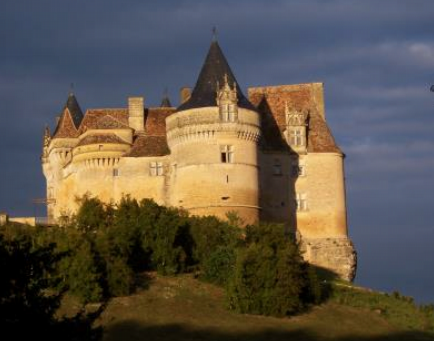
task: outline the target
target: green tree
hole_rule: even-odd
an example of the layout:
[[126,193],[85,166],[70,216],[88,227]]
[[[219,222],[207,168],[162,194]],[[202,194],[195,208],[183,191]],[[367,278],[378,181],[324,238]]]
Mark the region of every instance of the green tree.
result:
[[104,274],[98,265],[97,257],[90,241],[86,238],[82,238],[79,246],[71,254],[67,268],[66,277],[67,275],[67,284],[70,292],[81,299],[83,303],[95,302],[99,302],[103,299],[104,293],[103,287],[104,283]]
[[194,217],[190,218],[191,232],[193,243],[193,256],[196,262],[198,263],[202,278],[206,280],[220,285],[224,285],[230,277],[235,264],[236,254],[236,249],[242,241],[242,230],[236,226],[212,216],[205,217]]
[[234,272],[227,288],[227,297],[230,308],[243,313],[247,313],[280,316],[288,316],[299,312],[306,308],[310,303],[316,303],[319,298],[318,293],[319,284],[307,263],[303,261],[298,247],[285,233],[283,226],[275,224],[262,224],[254,226],[249,226],[246,231],[246,246],[239,248]]
[[87,195],[79,199],[80,206],[77,213],[75,217],[75,223],[77,228],[82,231],[87,232],[95,231],[100,228],[109,224],[110,224],[110,221],[112,210],[109,206],[105,206],[98,198],[93,198]]

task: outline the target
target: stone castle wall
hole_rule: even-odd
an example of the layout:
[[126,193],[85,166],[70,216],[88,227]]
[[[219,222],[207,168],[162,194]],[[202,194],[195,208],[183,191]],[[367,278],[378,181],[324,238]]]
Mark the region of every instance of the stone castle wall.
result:
[[[229,211],[236,211],[245,223],[254,223],[260,220],[281,223],[301,240],[305,258],[313,264],[330,269],[343,278],[351,280],[355,275],[356,255],[348,236],[347,225],[343,155],[335,146],[331,149],[326,144],[333,140],[313,137],[306,148],[295,151],[259,148],[260,135],[271,126],[264,126],[258,113],[250,109],[238,108],[238,118],[232,122],[222,121],[217,107],[204,107],[173,113],[167,116],[165,128],[170,155],[129,157],[133,142],[133,128],[143,130],[140,115],[136,109],[143,106],[139,97],[129,102],[133,115],[129,123],[132,128],[87,130],[76,138],[58,138],[51,141],[46,161],[42,166],[47,180],[48,216],[56,219],[74,214],[79,206],[77,199],[88,193],[108,203],[117,203],[126,195],[137,199],[152,198],[159,204],[184,208],[195,215],[215,215],[224,219]],[[322,87],[317,82],[313,85],[273,87],[267,87],[271,109],[281,111],[284,96],[294,92],[313,110],[318,110],[311,123],[326,132]],[[284,135],[280,126],[285,124],[285,119],[280,114],[276,116],[276,133],[271,133],[280,138]],[[232,154],[231,160],[222,161],[222,150],[230,146]],[[102,134],[111,134],[116,142],[97,142]],[[94,138],[94,142],[83,144],[84,139]],[[254,90],[252,97],[263,90]],[[307,103],[308,98],[313,98],[314,103]],[[146,129],[138,134],[148,134]]]

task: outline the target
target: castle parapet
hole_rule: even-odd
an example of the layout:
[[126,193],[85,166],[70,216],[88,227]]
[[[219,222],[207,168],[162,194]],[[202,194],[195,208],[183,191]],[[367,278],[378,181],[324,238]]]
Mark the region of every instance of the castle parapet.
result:
[[214,107],[205,107],[176,113],[166,118],[166,124],[168,143],[170,147],[188,140],[201,139],[207,139],[230,134],[240,139],[248,140],[258,142],[260,135],[260,125],[259,118],[256,112],[241,108],[238,109],[238,120],[234,122],[226,121],[221,119],[218,108]]

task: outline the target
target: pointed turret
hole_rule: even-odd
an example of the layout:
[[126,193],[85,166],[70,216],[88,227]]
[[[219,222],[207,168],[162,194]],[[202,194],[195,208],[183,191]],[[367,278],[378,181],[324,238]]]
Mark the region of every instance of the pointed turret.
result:
[[172,107],[168,94],[168,90],[166,89],[165,89],[162,100],[160,106],[161,107],[165,108]]
[[83,114],[81,109],[75,96],[72,92],[70,92],[66,103],[64,109],[68,108],[75,126],[78,129],[81,122],[83,118]]
[[62,113],[59,120],[55,131],[52,138],[61,138],[76,137],[78,133],[78,129],[80,125],[83,118],[83,113],[74,94],[70,92]]
[[198,78],[194,89],[189,100],[182,104],[177,109],[177,111],[181,111],[194,108],[217,106],[217,100],[216,95],[219,90],[219,84],[223,84],[228,83],[230,87],[235,87],[236,89],[238,107],[255,110],[252,104],[247,99],[242,92],[228,63],[217,41],[213,40],[210,47],[205,61]]

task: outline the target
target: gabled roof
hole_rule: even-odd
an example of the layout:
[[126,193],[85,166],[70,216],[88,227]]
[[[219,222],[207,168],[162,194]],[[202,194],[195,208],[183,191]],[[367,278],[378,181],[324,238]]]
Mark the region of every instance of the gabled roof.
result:
[[78,131],[73,121],[72,116],[68,108],[65,108],[61,116],[54,133],[52,138],[75,138],[79,136]]
[[235,84],[237,88],[238,106],[249,109],[256,110],[243,94],[227,61],[217,41],[213,41],[210,47],[204,63],[190,98],[178,107],[176,111],[181,111],[189,109],[202,107],[217,106],[216,100],[217,92],[217,82],[221,85],[224,84],[224,78],[227,74],[228,82],[231,87]]
[[170,151],[167,142],[166,136],[156,136],[140,135],[135,138],[132,148],[129,153],[124,156],[129,157],[143,157],[158,156],[162,156],[170,154]]
[[76,98],[74,94],[70,93],[64,107],[60,118],[52,138],[73,138],[78,136],[78,132],[77,132],[83,118],[83,114]]
[[162,156],[170,154],[170,151],[167,142],[165,118],[175,112],[175,108],[159,108],[150,108],[145,111],[146,116],[145,133],[136,137],[133,143],[133,145],[129,153],[124,156],[131,157],[139,157]]
[[122,144],[129,145],[129,143],[128,143],[114,134],[108,133],[110,134],[99,134],[89,135],[82,139],[77,145],[78,146],[88,145],[93,144],[108,144],[106,143],[113,144]]
[[292,110],[309,112],[309,124],[307,134],[307,152],[325,153],[330,152],[342,153],[335,141],[325,119],[323,97],[323,85],[320,83],[310,83],[305,84],[274,86],[249,88],[249,98],[255,106],[256,105],[261,116],[263,139],[261,146],[263,149],[271,151],[280,151],[284,148],[288,148],[283,136],[286,127],[285,108],[286,104]]
[[147,135],[166,136],[166,124],[165,119],[170,115],[175,112],[175,109],[171,107],[172,108],[152,108],[146,109],[145,114],[146,115],[145,130]]
[[86,130],[91,129],[103,129],[128,128],[128,109],[122,108],[118,109],[114,108],[115,109],[89,109],[86,113],[82,122],[79,129],[79,134],[83,134]]

